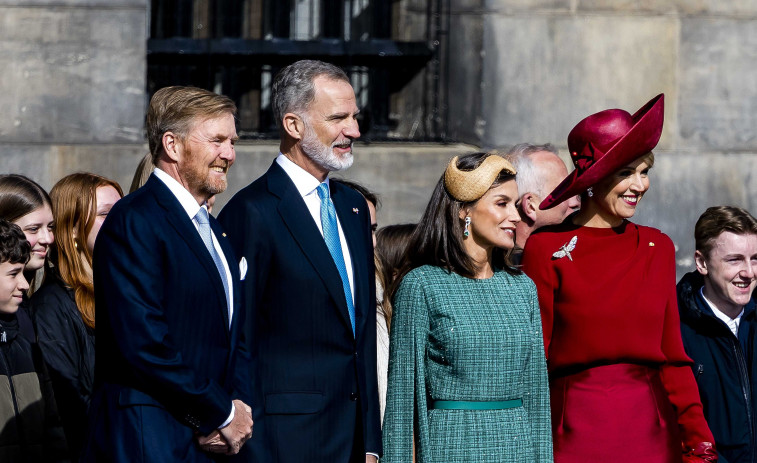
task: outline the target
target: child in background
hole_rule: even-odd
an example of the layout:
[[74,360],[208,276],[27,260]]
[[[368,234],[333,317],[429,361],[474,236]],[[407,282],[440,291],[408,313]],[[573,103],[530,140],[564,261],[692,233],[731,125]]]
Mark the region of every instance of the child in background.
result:
[[30,245],[21,229],[5,220],[0,219],[0,431],[0,462],[58,462],[67,461],[67,451],[65,439],[61,428],[49,379],[37,345],[19,333],[18,308],[29,285],[23,274],[24,267],[30,256]]

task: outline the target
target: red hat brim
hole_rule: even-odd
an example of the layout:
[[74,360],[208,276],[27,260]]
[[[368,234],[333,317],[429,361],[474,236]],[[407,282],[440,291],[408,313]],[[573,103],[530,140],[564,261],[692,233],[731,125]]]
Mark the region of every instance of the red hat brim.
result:
[[[617,170],[651,151],[657,144],[661,136],[664,118],[664,94],[656,96],[635,113],[632,118],[635,122],[628,132],[624,135],[600,158],[585,170],[575,169],[542,201],[539,207],[543,210],[551,208],[576,195],[583,192]],[[591,149],[595,149],[592,145]]]

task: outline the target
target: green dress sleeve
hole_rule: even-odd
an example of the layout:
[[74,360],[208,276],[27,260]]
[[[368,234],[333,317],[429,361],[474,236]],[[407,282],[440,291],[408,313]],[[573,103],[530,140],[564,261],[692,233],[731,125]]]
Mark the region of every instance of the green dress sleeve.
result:
[[[411,273],[405,277],[398,290],[395,297],[391,327],[387,400],[383,431],[384,456],[381,463],[412,463],[414,436],[416,442],[427,442],[428,431],[425,377],[425,358],[429,327],[428,307],[421,279],[417,278],[417,273]],[[415,445],[417,463],[424,461],[419,449],[426,447],[422,445]]]
[[532,344],[528,358],[526,359],[525,372],[527,376],[525,383],[532,386],[524,395],[524,405],[531,420],[535,450],[534,461],[539,462],[553,462],[553,452],[548,377],[543,342],[542,325],[536,287],[531,283],[529,311],[532,333]]

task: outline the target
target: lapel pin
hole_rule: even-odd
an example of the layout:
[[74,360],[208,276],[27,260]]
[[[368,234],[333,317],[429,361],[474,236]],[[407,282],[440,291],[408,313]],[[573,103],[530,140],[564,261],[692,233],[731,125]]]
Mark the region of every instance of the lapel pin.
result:
[[354,208],[352,209],[353,213],[358,214],[359,211],[358,208]]
[[649,246],[653,246],[651,247],[655,246],[655,243],[654,242],[649,242]]
[[567,256],[571,262],[573,260],[570,252],[574,250],[576,246],[577,240],[577,236],[573,236],[569,243],[565,243],[557,252],[553,253],[552,257],[555,259],[559,259]]
[[225,232],[223,234],[222,232],[222,237],[226,237],[227,236]]

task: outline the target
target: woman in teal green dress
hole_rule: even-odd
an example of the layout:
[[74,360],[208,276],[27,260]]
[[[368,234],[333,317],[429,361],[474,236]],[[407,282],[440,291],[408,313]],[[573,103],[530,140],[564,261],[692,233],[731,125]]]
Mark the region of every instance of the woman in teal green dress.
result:
[[514,167],[501,156],[482,153],[453,158],[438,184],[412,239],[405,273],[393,294],[394,306],[391,335],[387,403],[383,430],[384,452],[382,463],[428,463],[552,462],[552,455],[548,383],[536,289],[531,280],[509,264],[508,253],[514,246],[515,225],[520,219],[515,204],[518,198]]

